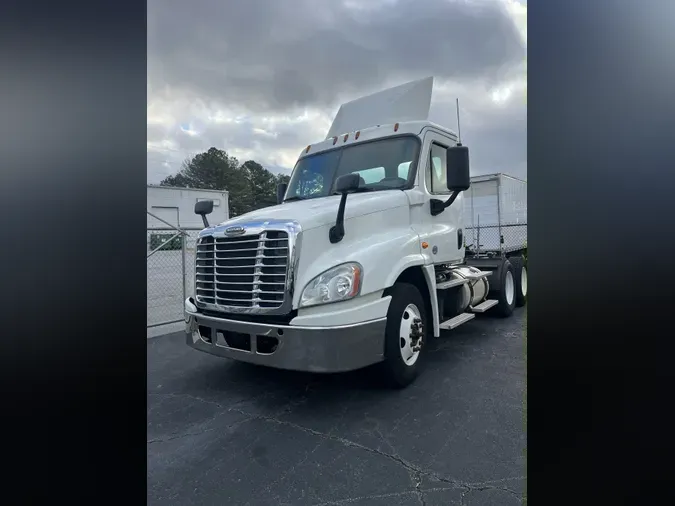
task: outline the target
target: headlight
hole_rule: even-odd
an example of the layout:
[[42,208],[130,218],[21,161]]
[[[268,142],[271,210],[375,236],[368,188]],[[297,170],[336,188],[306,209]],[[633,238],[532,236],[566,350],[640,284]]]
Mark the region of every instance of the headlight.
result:
[[351,299],[360,293],[362,277],[362,267],[357,263],[346,263],[330,269],[313,279],[305,288],[302,293],[300,301],[300,307],[305,307]]

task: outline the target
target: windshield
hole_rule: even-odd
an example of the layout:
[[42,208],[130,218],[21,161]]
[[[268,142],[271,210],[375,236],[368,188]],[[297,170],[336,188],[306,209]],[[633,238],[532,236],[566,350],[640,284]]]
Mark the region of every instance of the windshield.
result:
[[419,147],[419,140],[412,135],[392,138],[352,145],[316,154],[300,159],[295,166],[289,184],[285,200],[295,200],[321,197],[334,194],[335,180],[344,174],[357,173],[360,177],[359,190],[364,191],[399,189],[407,186],[413,175],[413,163],[417,158]]

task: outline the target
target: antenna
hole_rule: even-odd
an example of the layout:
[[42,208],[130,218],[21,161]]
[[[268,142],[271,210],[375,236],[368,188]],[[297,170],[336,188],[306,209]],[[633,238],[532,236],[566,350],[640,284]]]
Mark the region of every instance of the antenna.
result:
[[460,146],[462,145],[461,140],[461,132],[460,119],[459,104],[459,100],[460,99],[456,98],[456,109],[457,119],[458,137],[458,141],[457,145]]

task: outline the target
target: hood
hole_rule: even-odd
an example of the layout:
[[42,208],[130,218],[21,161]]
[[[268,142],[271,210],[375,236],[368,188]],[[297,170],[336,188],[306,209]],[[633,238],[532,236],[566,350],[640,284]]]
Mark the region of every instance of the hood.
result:
[[[301,201],[290,202],[253,211],[226,221],[218,225],[232,226],[236,225],[269,220],[294,220],[300,223],[303,230],[308,230],[319,227],[334,224],[336,220],[340,199],[338,195]],[[345,221],[361,216],[408,205],[408,198],[402,190],[387,190],[381,191],[351,194],[347,198],[345,213]]]

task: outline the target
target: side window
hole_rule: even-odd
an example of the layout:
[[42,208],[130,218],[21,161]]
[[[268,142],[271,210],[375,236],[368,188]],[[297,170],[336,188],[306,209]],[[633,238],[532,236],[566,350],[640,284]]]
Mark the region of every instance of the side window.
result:
[[431,146],[429,160],[427,164],[426,179],[427,188],[431,191],[429,192],[436,194],[449,193],[446,181],[446,148],[437,144],[432,143]]

